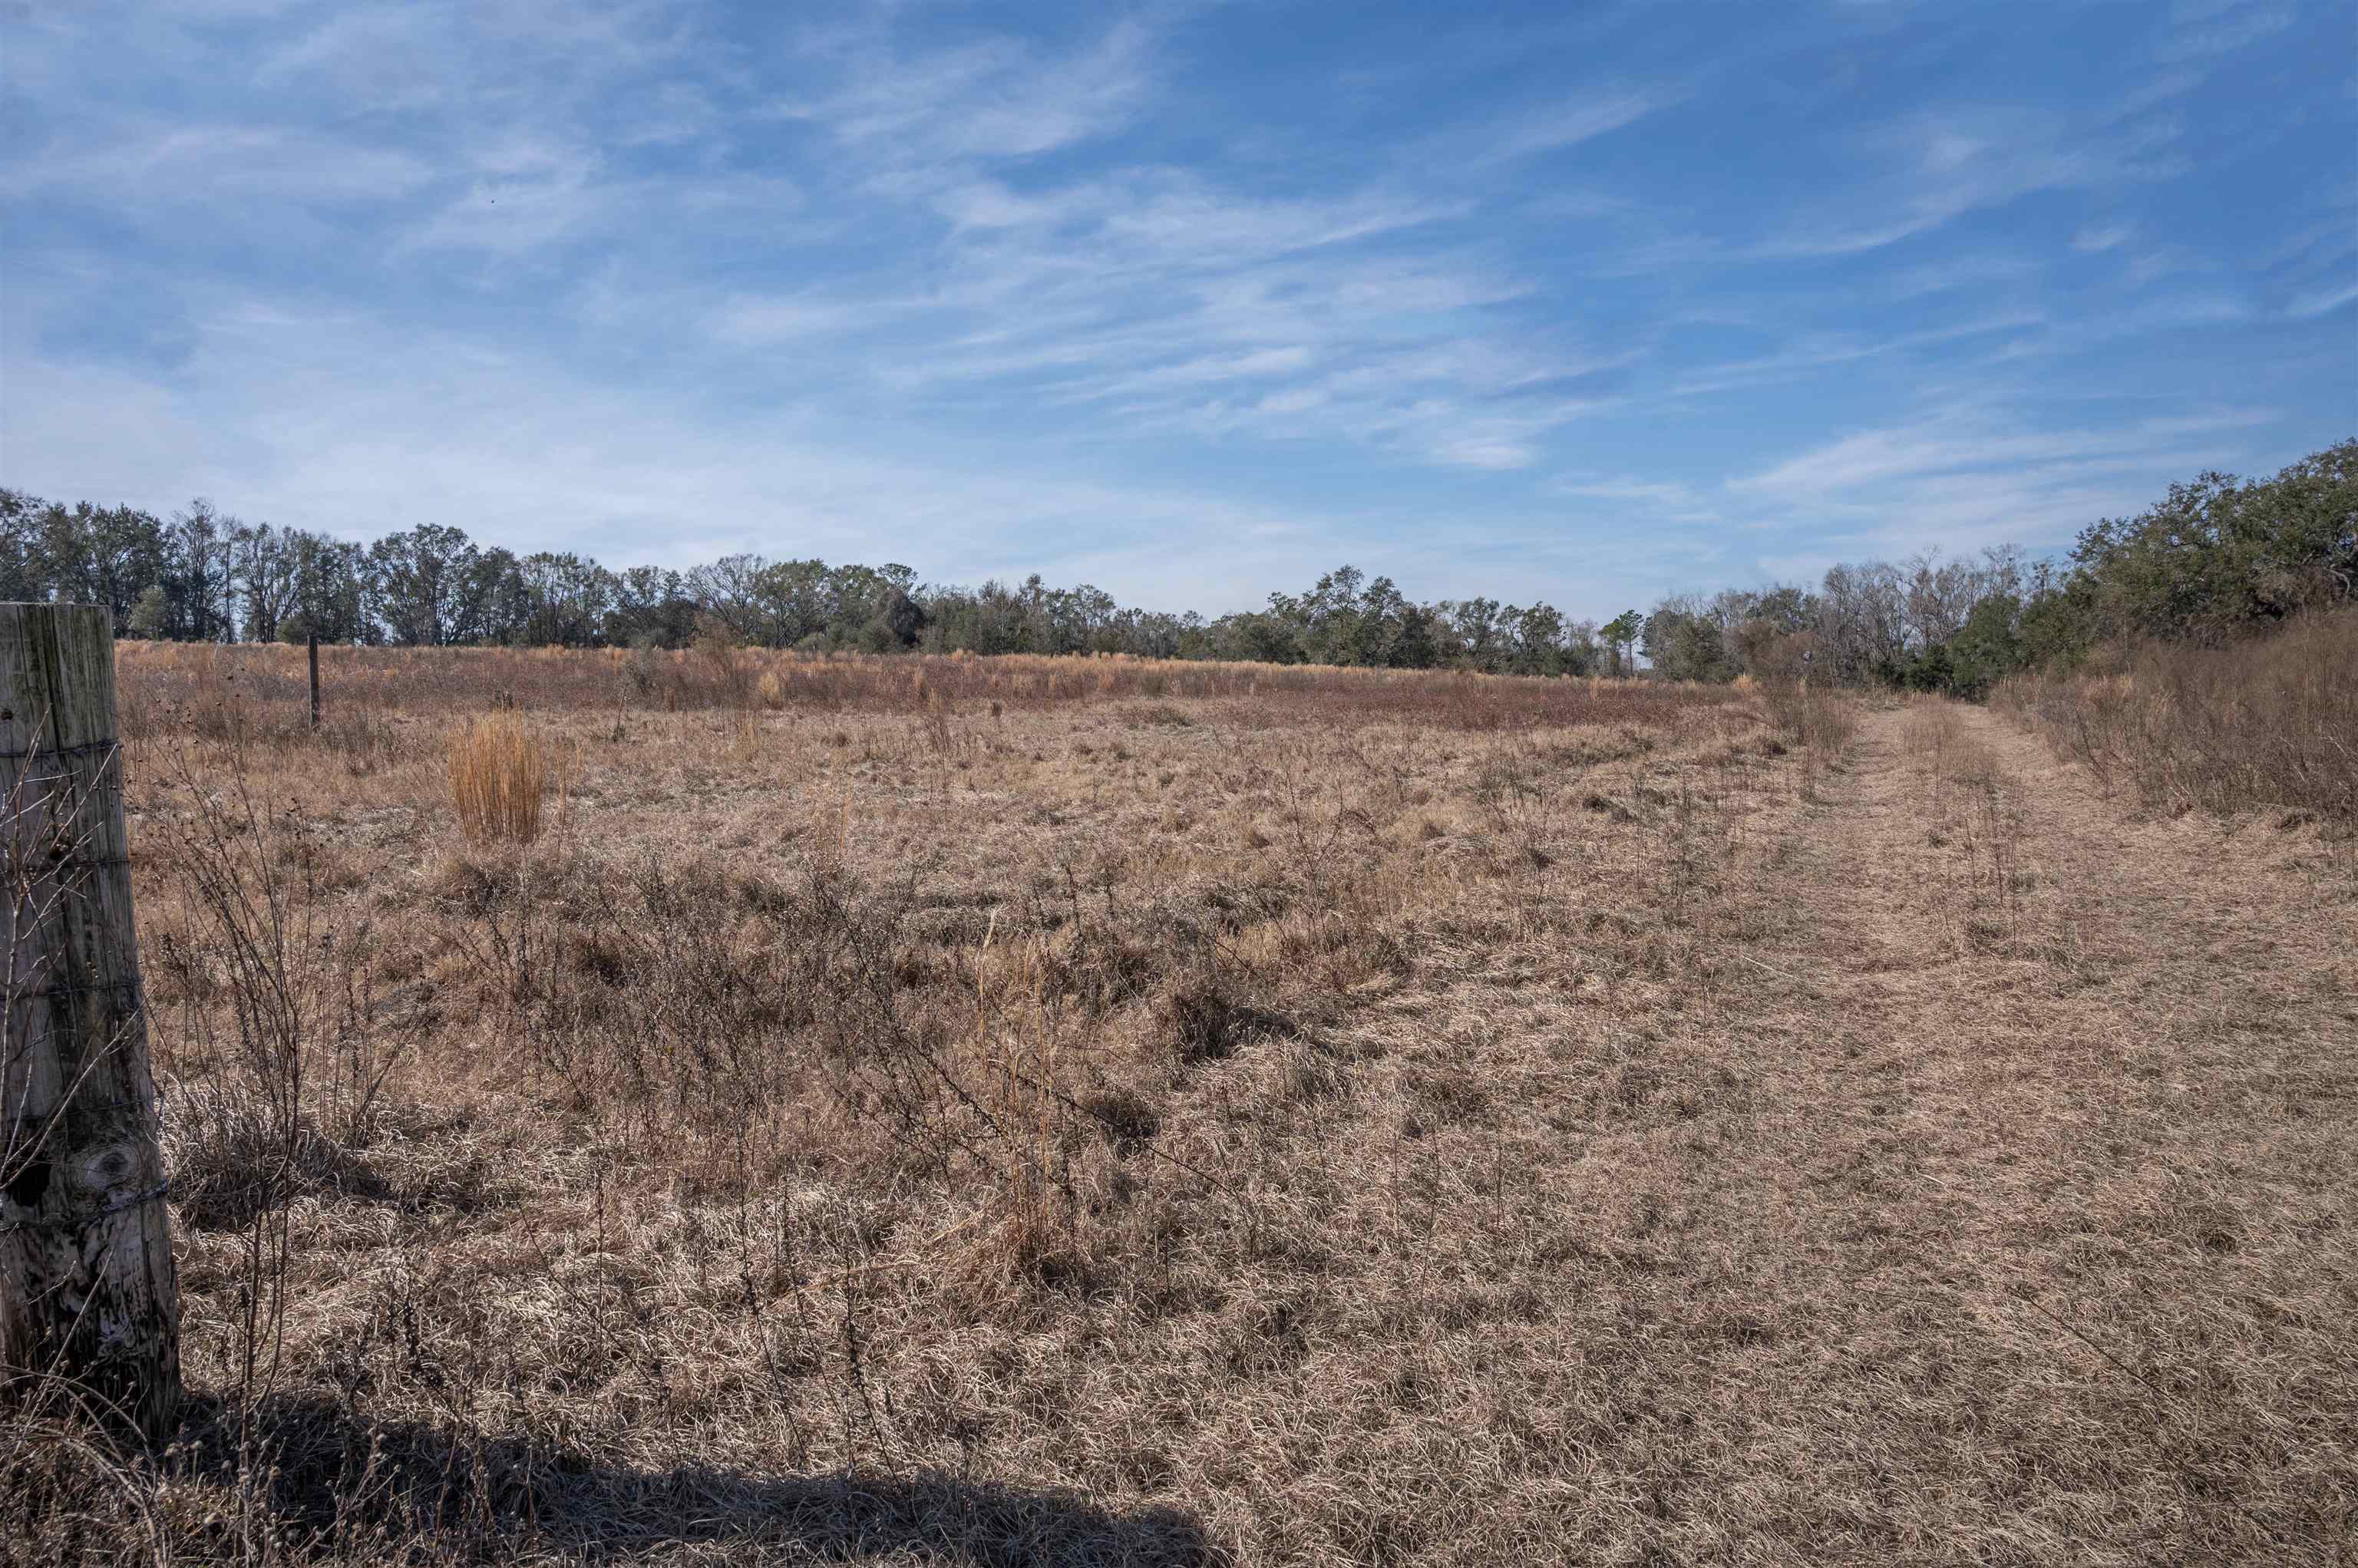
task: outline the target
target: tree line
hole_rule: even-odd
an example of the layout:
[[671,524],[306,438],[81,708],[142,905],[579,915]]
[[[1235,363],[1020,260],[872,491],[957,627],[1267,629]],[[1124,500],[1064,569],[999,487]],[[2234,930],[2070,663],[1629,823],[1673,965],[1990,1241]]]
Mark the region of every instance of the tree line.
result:
[[2144,639],[2216,644],[2264,631],[2304,611],[2347,605],[2358,589],[2358,440],[2346,440],[2304,458],[2268,479],[2246,481],[2214,471],[2169,487],[2167,496],[2134,517],[2098,520],[2082,530],[2063,560],[2033,562],[2010,546],[1956,561],[1924,554],[1898,564],[1873,560],[1831,568],[1815,591],[1790,587],[1665,599],[1646,620],[1641,641],[1653,670],[1671,677],[1723,681],[1748,670],[1790,674],[1798,665],[1843,684],[1887,686],[1977,697],[2005,676],[2028,667],[2073,665],[2100,644]]
[[427,523],[365,543],[237,519],[200,499],[165,520],[131,507],[52,502],[0,489],[0,600],[87,601],[108,609],[119,637],[450,645],[681,646],[702,636],[798,650],[1090,654],[1416,668],[1448,666],[1548,676],[1633,672],[1639,652],[1656,677],[1711,681],[1796,676],[1976,695],[2016,668],[2075,660],[2098,643],[2137,636],[2219,642],[2318,606],[2348,601],[2358,572],[2358,439],[2328,448],[2261,481],[2207,472],[2135,517],[2093,522],[2063,560],[2034,562],[2011,546],[1953,561],[1934,556],[1836,565],[1817,583],[1678,595],[1602,623],[1570,619],[1544,602],[1412,600],[1390,579],[1342,566],[1300,594],[1272,593],[1264,607],[1211,618],[1123,607],[1099,588],[988,581],[978,588],[921,584],[914,568],[732,555],[685,571],[644,566],[616,569],[568,551],[521,554],[475,542],[456,526]]
[[1051,587],[1035,574],[1021,584],[924,585],[913,568],[733,555],[684,571],[646,566],[615,569],[568,551],[523,554],[478,543],[456,526],[427,523],[365,543],[237,519],[201,499],[164,519],[132,507],[58,503],[0,489],[0,599],[90,602],[108,609],[118,636],[161,640],[338,643],[432,646],[495,644],[677,647],[713,634],[746,644],[817,651],[1088,654],[1423,667],[1459,662],[1505,673],[1588,674],[1603,656],[1595,628],[1538,602],[1523,608],[1486,599],[1423,604],[1408,599],[1390,579],[1343,566],[1301,595],[1273,594],[1264,609],[1211,619],[1126,607],[1095,586]]

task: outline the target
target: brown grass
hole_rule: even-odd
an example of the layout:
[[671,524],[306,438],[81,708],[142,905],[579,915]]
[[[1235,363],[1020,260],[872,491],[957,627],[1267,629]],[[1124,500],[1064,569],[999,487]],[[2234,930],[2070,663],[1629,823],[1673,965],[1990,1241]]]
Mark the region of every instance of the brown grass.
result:
[[[1312,725],[1389,718],[1484,732],[1628,719],[1729,700],[1726,688],[1627,680],[1578,681],[1432,671],[1377,671],[1307,665],[1033,656],[807,654],[736,647],[708,639],[686,650],[322,648],[323,689],[330,730],[356,715],[522,709],[544,712],[672,712],[761,708],[784,713],[981,711],[996,701],[1005,709],[1059,709],[1129,701],[1228,702],[1261,723]],[[289,704],[307,688],[304,650],[281,646],[124,643],[119,648],[130,721],[177,721],[219,729],[235,719],[271,725],[273,738],[287,738],[301,711]]]
[[2076,674],[2014,676],[1995,693],[1996,705],[2039,728],[2057,748],[2107,782],[2127,784],[2149,810],[2228,814],[2269,809],[2302,812],[2345,822],[2358,822],[2358,611],[2306,617],[2270,637],[2220,650],[2163,643],[2114,651]]
[[[2358,1319],[2348,1300],[2352,893],[2346,849],[2299,827],[2237,858],[2117,816],[1978,710],[1851,707],[1825,693],[1780,722],[1767,693],[1026,660],[765,662],[744,704],[686,700],[707,664],[662,658],[643,693],[605,655],[360,656],[330,668],[330,732],[310,737],[270,651],[129,652],[123,664],[154,1049],[168,1084],[192,1419],[168,1456],[112,1454],[59,1406],[0,1423],[0,1540],[23,1561],[1207,1563],[2328,1561],[2358,1516]],[[471,844],[450,832],[443,741],[471,682],[579,760],[566,833]]]
[[2010,773],[1984,731],[1972,724],[1961,705],[1943,698],[1920,697],[1909,700],[1906,741],[1920,775],[1919,807],[1928,847],[1942,852],[1933,859],[1939,892],[1933,903],[1939,925],[1928,935],[1939,950],[1961,958],[1979,953],[2002,953],[2029,932],[2025,902],[2040,879],[2023,863],[2027,806],[2021,784]]

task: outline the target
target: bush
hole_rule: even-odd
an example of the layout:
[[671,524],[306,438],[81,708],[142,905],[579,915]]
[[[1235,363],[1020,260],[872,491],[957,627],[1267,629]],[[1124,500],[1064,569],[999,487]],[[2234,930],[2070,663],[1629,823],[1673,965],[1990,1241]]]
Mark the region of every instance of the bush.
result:
[[1848,743],[1855,729],[1855,721],[1849,697],[1823,687],[1812,687],[1808,682],[1771,681],[1761,686],[1762,697],[1772,719],[1788,737],[1817,753],[1831,754]]
[[2169,497],[2135,519],[2101,521],[2083,531],[2073,552],[2080,589],[2100,636],[2184,639],[2216,643],[2310,611],[2346,603],[2358,587],[2358,438],[2311,454],[2268,481],[2244,481],[2214,471],[2170,487]]

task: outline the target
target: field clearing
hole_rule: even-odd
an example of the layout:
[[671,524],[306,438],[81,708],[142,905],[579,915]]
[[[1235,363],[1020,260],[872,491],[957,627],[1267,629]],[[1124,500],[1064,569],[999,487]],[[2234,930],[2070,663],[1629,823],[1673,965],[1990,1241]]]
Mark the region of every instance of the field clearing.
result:
[[[1776,691],[1097,660],[328,651],[328,729],[307,732],[297,651],[124,645],[120,665],[143,953],[173,1162],[193,1424],[160,1476],[17,1423],[0,1443],[0,1551],[27,1561],[1225,1563],[2338,1561],[2358,1520],[2358,851],[2333,821],[2145,817],[1989,711]],[[534,843],[471,841],[452,811],[450,735],[485,715],[521,726],[552,770]]]

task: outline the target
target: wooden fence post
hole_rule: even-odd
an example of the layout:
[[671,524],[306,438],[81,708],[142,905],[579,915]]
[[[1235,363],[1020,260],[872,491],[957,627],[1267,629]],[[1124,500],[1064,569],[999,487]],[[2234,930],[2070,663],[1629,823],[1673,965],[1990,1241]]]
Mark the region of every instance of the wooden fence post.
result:
[[5,898],[6,989],[0,1024],[0,1383],[50,1373],[70,1379],[127,1415],[150,1441],[171,1430],[180,1395],[177,1289],[165,1196],[158,1098],[150,1073],[134,923],[109,612],[82,605],[0,603],[0,899]]
[[319,643],[316,626],[309,628],[307,640],[308,654],[308,713],[309,726],[314,731],[319,727],[321,720],[321,704]]

